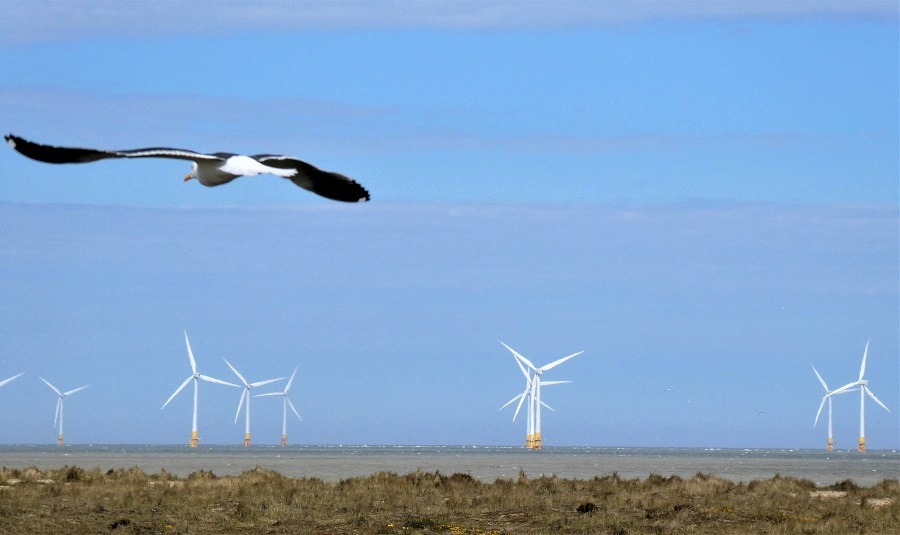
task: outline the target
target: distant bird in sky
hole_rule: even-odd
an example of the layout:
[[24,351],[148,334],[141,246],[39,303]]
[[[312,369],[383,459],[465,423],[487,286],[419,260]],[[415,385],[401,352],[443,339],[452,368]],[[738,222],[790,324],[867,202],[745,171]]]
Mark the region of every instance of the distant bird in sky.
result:
[[238,177],[270,174],[290,180],[296,185],[329,199],[347,202],[362,202],[370,200],[369,192],[354,180],[340,174],[321,170],[308,163],[288,156],[267,154],[248,156],[220,152],[205,154],[183,149],[157,147],[131,150],[102,150],[44,145],[29,141],[9,133],[5,138],[12,148],[30,158],[41,162],[58,164],[71,163],[87,163],[105,159],[126,158],[167,158],[193,161],[192,171],[184,178],[185,182],[193,178],[202,184],[210,187],[225,184]]

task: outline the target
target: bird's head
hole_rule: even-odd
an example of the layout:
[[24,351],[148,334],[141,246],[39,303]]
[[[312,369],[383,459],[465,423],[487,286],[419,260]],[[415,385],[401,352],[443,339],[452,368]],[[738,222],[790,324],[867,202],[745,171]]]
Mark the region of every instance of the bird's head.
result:
[[197,178],[198,165],[195,161],[192,165],[192,167],[191,172],[184,177],[184,182],[186,182],[192,179],[193,178]]

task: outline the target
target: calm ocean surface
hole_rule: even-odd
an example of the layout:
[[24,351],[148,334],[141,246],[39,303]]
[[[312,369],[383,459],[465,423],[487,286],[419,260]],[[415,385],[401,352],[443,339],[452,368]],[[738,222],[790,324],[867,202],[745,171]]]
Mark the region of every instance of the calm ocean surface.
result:
[[466,473],[482,481],[491,482],[498,478],[517,478],[521,469],[530,477],[554,474],[562,478],[585,479],[617,473],[622,478],[645,478],[651,474],[690,477],[698,473],[711,474],[737,482],[771,478],[777,474],[808,479],[821,486],[849,479],[862,486],[871,486],[885,479],[900,479],[900,451],[874,450],[863,454],[853,451],[753,449],[628,448],[552,447],[537,452],[518,447],[404,446],[257,446],[203,446],[192,450],[186,446],[132,445],[84,445],[48,446],[0,445],[0,465],[9,468],[37,467],[44,470],[72,464],[84,468],[112,469],[138,467],[148,473],[155,473],[163,469],[181,477],[201,469],[220,475],[236,475],[259,466],[293,477],[315,477],[332,482],[347,478],[366,476],[382,471],[404,474],[420,470],[447,474]]

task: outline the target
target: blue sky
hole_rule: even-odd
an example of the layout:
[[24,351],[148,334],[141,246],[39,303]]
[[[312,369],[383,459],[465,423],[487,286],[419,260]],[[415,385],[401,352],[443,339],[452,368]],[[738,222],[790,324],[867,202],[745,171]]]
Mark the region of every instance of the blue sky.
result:
[[[521,375],[499,339],[541,364],[582,349],[585,353],[548,374],[576,383],[547,389],[544,434],[547,445],[650,446],[823,447],[826,427],[811,428],[822,390],[809,365],[814,364],[833,388],[856,379],[865,342],[871,338],[867,376],[875,393],[893,412],[866,404],[870,447],[900,448],[900,303],[898,9],[894,2],[378,3],[152,3],[140,10],[99,2],[11,2],[0,5],[0,120],[1,129],[44,143],[117,149],[166,146],[212,151],[285,153],[355,178],[370,190],[373,201],[365,205],[334,204],[273,177],[242,179],[217,189],[182,183],[186,162],[147,159],[51,167],[0,149],[0,379],[25,371],[26,375],[0,390],[0,442],[52,443],[53,394],[36,378],[41,375],[63,389],[92,384],[66,404],[68,441],[183,443],[189,435],[190,395],[158,409],[189,372],[181,330],[187,330],[202,372],[232,381],[224,356],[252,381],[301,372],[292,397],[305,421],[288,423],[292,443],[521,444],[525,424],[496,409],[521,390]],[[243,427],[232,423],[240,391],[203,384],[199,433],[205,443],[241,443]],[[253,441],[276,444],[280,435],[280,403],[254,399]],[[858,433],[858,397],[835,399],[835,434],[839,448],[854,447]]]

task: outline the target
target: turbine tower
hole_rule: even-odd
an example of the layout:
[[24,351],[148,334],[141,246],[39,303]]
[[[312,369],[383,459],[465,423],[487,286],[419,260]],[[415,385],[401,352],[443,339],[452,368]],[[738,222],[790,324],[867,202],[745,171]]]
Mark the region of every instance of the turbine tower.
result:
[[840,391],[830,391],[826,383],[814,366],[813,367],[814,373],[815,373],[826,392],[821,401],[814,424],[815,427],[819,418],[826,401],[828,402],[828,437],[826,449],[828,451],[833,451],[834,445],[833,437],[832,414],[832,396],[836,394],[843,394],[856,389],[851,389]]
[[193,408],[192,431],[189,446],[195,449],[198,445],[198,384],[200,380],[229,386],[238,387],[238,385],[217,379],[204,375],[198,373],[196,364],[186,332],[185,333],[185,339],[192,372],[192,373],[176,390],[168,399],[160,409],[164,409],[192,380],[194,384]]
[[253,397],[282,396],[283,400],[283,421],[281,443],[282,448],[287,445],[287,408],[289,406],[296,416],[302,421],[302,419],[293,404],[288,397],[288,393],[294,379],[297,369],[295,369],[288,381],[284,391],[280,392],[275,392],[256,395]]
[[[541,418],[541,406],[547,406],[541,399],[541,387],[557,384],[567,383],[572,381],[542,381],[542,373],[547,371],[568,360],[584,352],[580,351],[538,368],[529,360],[501,341],[500,343],[513,354],[530,384],[526,386],[526,393],[529,385],[531,392],[527,395],[529,403],[529,418],[528,433],[526,437],[526,447],[530,449],[542,449]],[[528,367],[534,376],[529,376],[522,364]],[[520,399],[520,403],[526,396],[524,391]]]
[[868,387],[869,381],[864,379],[869,341],[867,341],[863,357],[858,380],[848,384],[840,388],[834,392],[836,394],[851,390],[856,386],[860,387],[861,394],[860,417],[860,436],[858,446],[858,452],[866,452],[865,433],[865,399],[866,395],[870,396],[873,400],[889,412],[889,410],[872,392]]
[[60,447],[64,444],[63,417],[63,402],[64,398],[88,387],[90,385],[86,385],[66,392],[62,392],[46,380],[41,377],[41,380],[51,388],[58,396],[54,420],[54,427],[57,425],[57,419],[59,423],[57,443]]
[[242,382],[244,387],[237,409],[235,420],[236,423],[245,400],[246,398],[245,427],[244,447],[248,447],[251,445],[250,422],[250,389],[285,379],[282,378],[271,379],[252,383],[248,383],[245,379],[227,360],[223,358],[226,363]]

